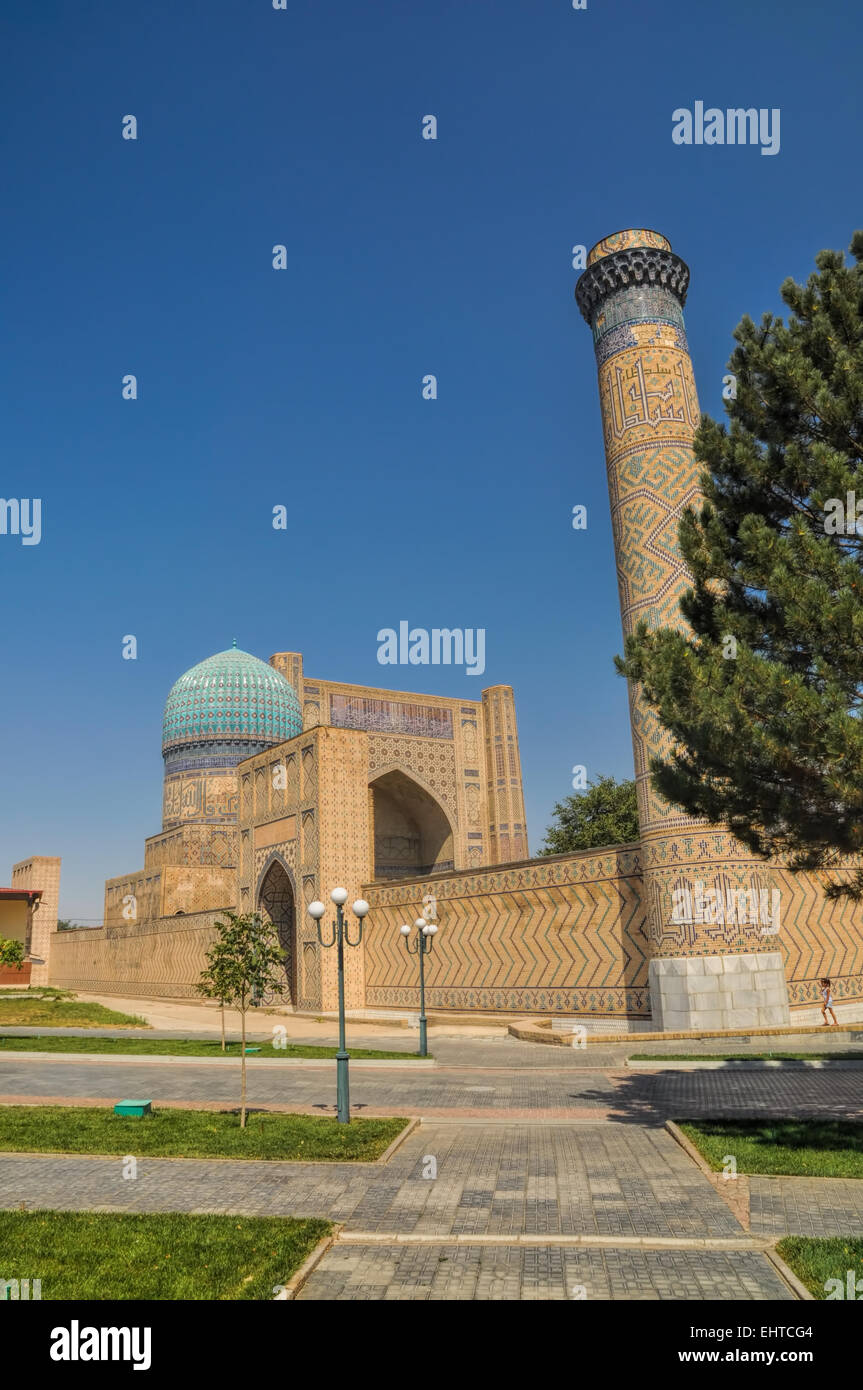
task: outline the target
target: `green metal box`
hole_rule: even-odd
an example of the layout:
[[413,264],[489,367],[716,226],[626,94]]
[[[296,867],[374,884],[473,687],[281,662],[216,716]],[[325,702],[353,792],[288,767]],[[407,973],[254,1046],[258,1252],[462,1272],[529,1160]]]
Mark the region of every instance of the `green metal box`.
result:
[[152,1104],[151,1100],[131,1100],[127,1099],[117,1103],[114,1107],[114,1113],[120,1115],[127,1117],[143,1117],[152,1113]]

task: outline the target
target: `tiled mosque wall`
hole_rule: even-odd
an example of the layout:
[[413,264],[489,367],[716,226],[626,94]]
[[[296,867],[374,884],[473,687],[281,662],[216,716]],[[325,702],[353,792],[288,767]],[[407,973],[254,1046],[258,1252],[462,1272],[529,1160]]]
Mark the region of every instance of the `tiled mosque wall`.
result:
[[365,886],[364,894],[371,906],[365,949],[366,1003],[369,1007],[416,1008],[419,1004],[417,958],[407,952],[398,928],[417,919],[427,894],[434,894],[439,928],[426,964],[426,1008],[514,1013],[597,1013],[613,1018],[650,1017],[647,958],[638,846],[632,846],[524,861],[490,869]]
[[[594,1014],[611,1018],[644,1018],[652,1013],[647,985],[649,952],[639,845],[532,860],[487,870],[366,886],[364,893],[372,907],[366,941],[366,1002],[369,1007],[417,1008],[419,1001],[417,958],[408,956],[397,928],[419,916],[426,894],[435,894],[439,928],[426,969],[427,1007],[442,1010],[474,1009],[518,1013]],[[771,870],[779,896],[778,931],[764,935],[764,942],[781,954],[792,1012],[819,1005],[819,977],[829,975],[838,1005],[856,1006],[846,1017],[863,1017],[863,906],[845,899],[829,900],[823,895],[828,875],[796,874],[781,868]],[[701,954],[725,954],[728,925],[710,922],[679,930],[696,934]]]
[[196,913],[216,908],[231,907],[236,903],[236,869],[229,867],[190,865],[164,865],[158,869],[108,880],[105,886],[104,925],[122,929],[131,924],[171,917],[178,913]]
[[205,954],[217,935],[213,925],[220,915],[217,910],[146,922],[129,923],[122,926],[57,933],[53,938],[51,952],[51,984],[61,988],[142,998],[198,998],[195,985],[206,964]]
[[[296,823],[283,803],[270,820],[244,829],[249,851],[241,881],[248,886],[275,854],[285,859],[299,888],[299,947],[304,956],[300,1008],[335,1008],[334,951],[322,952],[304,908],[342,878],[352,900],[360,893],[371,903],[362,949],[347,952],[349,1007],[416,1009],[418,1002],[417,957],[409,956],[397,928],[417,918],[427,894],[435,894],[439,927],[427,972],[428,1008],[551,1014],[591,1014],[613,1018],[648,1018],[647,957],[639,846],[631,846],[532,860],[492,868],[363,885],[362,864],[367,862],[361,751],[355,752],[355,794],[345,792],[346,752],[333,746],[321,765],[319,740],[348,740],[360,751],[363,737],[350,731],[316,730],[306,753],[305,790],[312,805],[320,785],[327,805],[341,820],[321,849],[313,816],[299,838]],[[65,987],[139,996],[194,997],[217,910],[51,936],[51,983]],[[825,877],[773,869],[782,907],[779,931],[769,939],[782,955],[792,1012],[818,1006],[818,977],[830,975],[838,1005],[863,1007],[863,908],[855,903],[824,898]],[[263,754],[243,767],[254,783]]]

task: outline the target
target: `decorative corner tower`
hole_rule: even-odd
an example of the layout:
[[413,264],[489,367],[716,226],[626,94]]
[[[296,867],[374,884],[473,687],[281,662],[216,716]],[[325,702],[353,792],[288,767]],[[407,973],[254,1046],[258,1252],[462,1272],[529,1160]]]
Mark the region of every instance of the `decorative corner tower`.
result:
[[[652,230],[631,229],[606,237],[592,249],[575,291],[578,307],[594,334],[623,630],[629,636],[638,622],[686,630],[678,601],[692,582],[677,542],[682,511],[700,498],[699,469],[692,444],[700,413],[682,314],[690,271],[665,238]],[[629,694],[640,827],[645,905],[651,956],[650,983],[654,1025],[660,1028],[748,1028],[788,1022],[788,996],[776,934],[781,928],[781,905],[767,868],[721,828],[692,819],[662,800],[650,785],[650,758],[666,755],[672,743],[636,685],[630,681]]]
[[517,861],[528,858],[528,848],[522,779],[513,688],[499,684],[482,691],[482,704],[485,727],[490,863],[501,863]]

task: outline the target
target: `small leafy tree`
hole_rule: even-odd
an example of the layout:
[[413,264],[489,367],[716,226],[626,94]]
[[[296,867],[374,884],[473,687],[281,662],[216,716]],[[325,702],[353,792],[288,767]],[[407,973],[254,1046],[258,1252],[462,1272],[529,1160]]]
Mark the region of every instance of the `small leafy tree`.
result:
[[618,783],[614,777],[601,775],[589,781],[587,789],[556,804],[553,813],[557,821],[547,828],[545,842],[538,854],[545,856],[632,842],[639,839],[639,829],[635,781],[628,778]]
[[241,1016],[241,1129],[246,1126],[246,1012],[254,995],[280,987],[279,969],[284,959],[273,924],[263,922],[259,914],[225,913],[227,920],[214,923],[219,937],[206,954],[208,965],[201,975],[197,988],[200,995],[221,1001],[223,1010],[226,1003],[237,1008]]
[[20,968],[24,960],[24,944],[19,940],[0,937],[0,965],[9,968]]

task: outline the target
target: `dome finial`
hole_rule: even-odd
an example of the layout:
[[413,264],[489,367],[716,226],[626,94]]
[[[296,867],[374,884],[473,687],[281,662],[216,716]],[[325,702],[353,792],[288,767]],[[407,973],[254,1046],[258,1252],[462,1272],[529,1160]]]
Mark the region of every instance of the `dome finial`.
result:
[[232,644],[232,649],[237,649],[237,640],[238,639],[234,638]]

